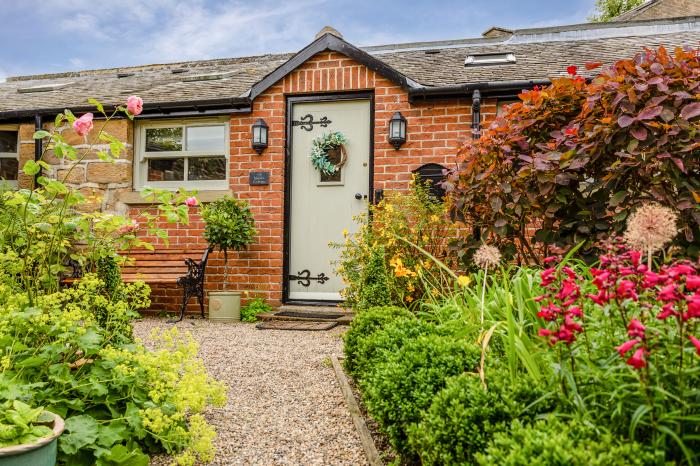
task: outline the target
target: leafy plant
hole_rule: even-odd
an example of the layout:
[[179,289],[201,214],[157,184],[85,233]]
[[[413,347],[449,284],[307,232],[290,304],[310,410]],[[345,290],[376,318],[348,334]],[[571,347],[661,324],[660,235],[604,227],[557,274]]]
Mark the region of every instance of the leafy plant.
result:
[[50,436],[54,433],[47,425],[54,421],[54,416],[47,412],[42,408],[33,408],[19,400],[12,400],[1,404],[0,417],[0,448],[22,444],[31,444],[42,438]]
[[205,223],[204,237],[212,247],[217,247],[226,254],[228,250],[238,251],[246,249],[253,241],[256,234],[253,217],[249,205],[246,201],[229,197],[225,197],[206,204],[202,209],[202,217]]
[[257,315],[263,313],[269,312],[273,310],[272,306],[267,303],[264,299],[265,298],[257,297],[249,300],[246,305],[241,307],[241,321],[246,322],[253,322],[257,321]]
[[365,311],[358,312],[351,323],[348,331],[344,337],[344,351],[345,355],[344,364],[346,369],[352,374],[356,368],[356,360],[362,340],[366,339],[384,327],[391,322],[399,318],[412,318],[413,314],[405,308],[393,306],[381,306],[371,308]]
[[414,178],[409,192],[387,192],[383,200],[376,206],[370,206],[370,214],[356,219],[361,225],[356,234],[347,234],[343,243],[333,244],[336,248],[341,249],[337,270],[348,286],[342,291],[347,304],[360,309],[385,305],[408,305],[420,299],[427,293],[438,294],[438,289],[452,281],[434,265],[433,261],[417,253],[411,243],[422,248],[438,259],[448,262],[449,241],[457,235],[457,227],[448,217],[448,205],[433,197],[430,192],[430,186]]
[[477,454],[478,464],[485,466],[529,466],[535,464],[558,466],[613,466],[617,465],[648,466],[658,464],[648,447],[639,443],[622,441],[601,428],[594,428],[579,421],[561,421],[553,417],[530,424],[515,420],[509,430],[496,434],[484,453]]
[[466,371],[474,371],[478,365],[480,350],[475,344],[453,338],[436,335],[420,336],[407,342],[397,351],[385,354],[383,360],[377,364],[367,377],[360,381],[368,411],[387,434],[392,444],[401,453],[411,455],[407,440],[407,432],[412,424],[420,422],[435,396],[446,384],[448,377],[457,375]]
[[546,401],[544,388],[535,384],[512,384],[505,371],[498,372],[499,368],[494,371],[494,377],[489,378],[488,388],[484,386],[478,375],[473,373],[461,374],[448,381],[446,387],[436,395],[420,423],[409,426],[409,442],[413,451],[417,452],[421,459],[421,464],[432,465],[473,464],[477,453],[483,451],[496,433],[505,432],[510,428],[511,421],[518,419],[524,422],[534,419],[536,415],[552,410],[552,403]]
[[605,22],[610,21],[624,13],[642,4],[645,0],[596,0],[595,9],[595,13],[589,17],[589,21],[596,22]]
[[[594,261],[594,243],[621,233],[627,215],[643,201],[654,200],[679,212],[682,237],[677,241],[691,255],[698,255],[700,232],[700,103],[696,96],[700,78],[700,51],[677,49],[672,56],[663,48],[641,52],[631,59],[621,60],[602,72],[589,83],[572,66],[572,77],[554,78],[551,86],[526,92],[476,141],[468,141],[461,151],[462,160],[446,186],[451,193],[455,212],[499,246],[502,251],[516,255],[522,262],[539,263],[553,246],[568,248],[583,241],[587,244],[579,251]],[[600,64],[589,64],[592,69]]]

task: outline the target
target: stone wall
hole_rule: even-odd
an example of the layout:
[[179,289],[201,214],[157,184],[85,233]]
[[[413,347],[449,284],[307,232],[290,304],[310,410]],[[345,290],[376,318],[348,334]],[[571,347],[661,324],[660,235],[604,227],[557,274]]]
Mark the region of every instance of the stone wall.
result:
[[[104,131],[126,143],[126,151],[112,163],[102,161],[98,156],[99,150],[108,150],[108,146],[98,139],[98,130],[103,127],[104,121],[95,120],[95,129],[87,140],[77,135],[74,130],[66,125],[58,128],[58,132],[64,137],[65,141],[78,149],[80,162],[65,159],[58,159],[51,150],[45,152],[44,159],[51,167],[49,171],[44,171],[45,176],[50,176],[63,181],[71,187],[80,191],[86,196],[87,202],[84,206],[86,210],[100,210],[126,213],[126,206],[119,202],[120,193],[133,191],[132,177],[133,147],[133,123],[125,118],[111,121],[105,125]],[[20,168],[26,160],[34,159],[34,142],[32,137],[35,130],[33,124],[21,124],[20,129]],[[31,179],[20,172],[19,183],[21,187],[31,186]],[[43,129],[52,130],[53,123],[45,124]]]

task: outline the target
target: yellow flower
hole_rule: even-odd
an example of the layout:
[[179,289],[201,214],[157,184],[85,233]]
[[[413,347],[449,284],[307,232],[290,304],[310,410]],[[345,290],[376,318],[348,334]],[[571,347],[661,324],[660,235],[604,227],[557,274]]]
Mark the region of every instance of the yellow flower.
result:
[[460,286],[467,287],[471,282],[471,278],[467,276],[461,275],[459,277],[458,275],[457,281]]
[[436,297],[438,296],[439,292],[436,288],[432,288],[434,289],[431,289],[431,294]]
[[406,296],[405,300],[406,302],[410,303],[414,300],[412,296],[408,295],[410,296]]
[[347,237],[349,233],[347,229],[343,229],[342,233],[343,235],[343,237]]
[[433,222],[437,222],[439,221],[439,217],[437,215],[433,214],[430,219]]

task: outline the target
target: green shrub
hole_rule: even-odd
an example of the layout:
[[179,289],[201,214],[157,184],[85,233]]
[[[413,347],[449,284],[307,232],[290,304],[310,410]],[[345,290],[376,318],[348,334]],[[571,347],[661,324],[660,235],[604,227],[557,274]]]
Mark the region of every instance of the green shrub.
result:
[[360,270],[357,291],[356,302],[353,306],[359,311],[395,302],[391,295],[389,283],[389,277],[385,261],[386,252],[384,246],[379,246],[370,250],[368,263]]
[[599,432],[579,421],[564,422],[551,418],[530,425],[524,424],[520,421],[514,421],[509,432],[497,433],[485,452],[477,455],[478,464],[485,466],[525,466],[538,465],[561,466],[649,466],[656,464],[653,453],[643,445],[633,442],[626,442],[615,438],[608,432]]
[[256,233],[253,216],[250,210],[248,202],[229,197],[224,197],[205,205],[200,212],[205,223],[204,237],[212,247],[218,247],[226,255],[228,250],[240,251],[252,243]]
[[241,308],[241,321],[246,322],[257,322],[257,315],[263,313],[272,311],[273,308],[262,298],[258,297],[250,300],[246,305]]
[[420,423],[412,425],[409,429],[409,444],[421,459],[423,464],[434,465],[472,464],[476,453],[484,450],[495,433],[507,431],[513,419],[529,419],[552,408],[551,403],[545,402],[537,403],[528,410],[528,406],[544,396],[542,389],[530,383],[512,384],[509,378],[501,376],[499,372],[487,379],[489,389],[485,390],[481,380],[476,373],[464,373],[448,381],[447,385],[435,398]]
[[356,366],[355,361],[360,341],[368,337],[394,320],[401,317],[409,318],[414,317],[412,313],[403,307],[389,306],[371,308],[365,311],[358,312],[354,318],[347,333],[344,338],[345,367],[352,374]]
[[386,352],[384,361],[379,363],[361,383],[368,411],[381,426],[398,452],[404,454],[409,453],[407,442],[407,430],[411,425],[420,421],[437,393],[444,387],[449,377],[476,369],[480,356],[480,350],[478,346],[461,339],[436,335],[430,335],[410,339],[399,351]]
[[395,320],[386,325],[383,329],[357,341],[354,359],[352,363],[352,374],[359,382],[368,375],[376,365],[386,359],[386,355],[398,351],[407,342],[422,336],[435,333],[437,328],[434,324],[428,323],[413,317],[403,317]]

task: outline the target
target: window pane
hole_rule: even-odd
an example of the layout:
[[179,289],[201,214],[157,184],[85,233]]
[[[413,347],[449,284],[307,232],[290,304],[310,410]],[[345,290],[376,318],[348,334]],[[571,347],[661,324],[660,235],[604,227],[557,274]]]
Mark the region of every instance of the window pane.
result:
[[18,160],[13,158],[0,158],[0,179],[9,180],[17,180],[18,176],[18,172],[19,166]]
[[221,125],[215,126],[195,126],[187,128],[187,151],[210,151],[219,150],[223,151],[225,148],[225,126]]
[[148,181],[184,181],[184,158],[178,158],[176,159],[152,159],[148,161]]
[[183,127],[173,127],[171,128],[152,128],[146,129],[146,141],[145,148],[146,152],[182,151]]
[[17,153],[17,143],[18,133],[15,131],[0,131],[0,153]]
[[189,159],[188,160],[188,180],[192,181],[201,180],[226,180],[226,157],[194,157]]

